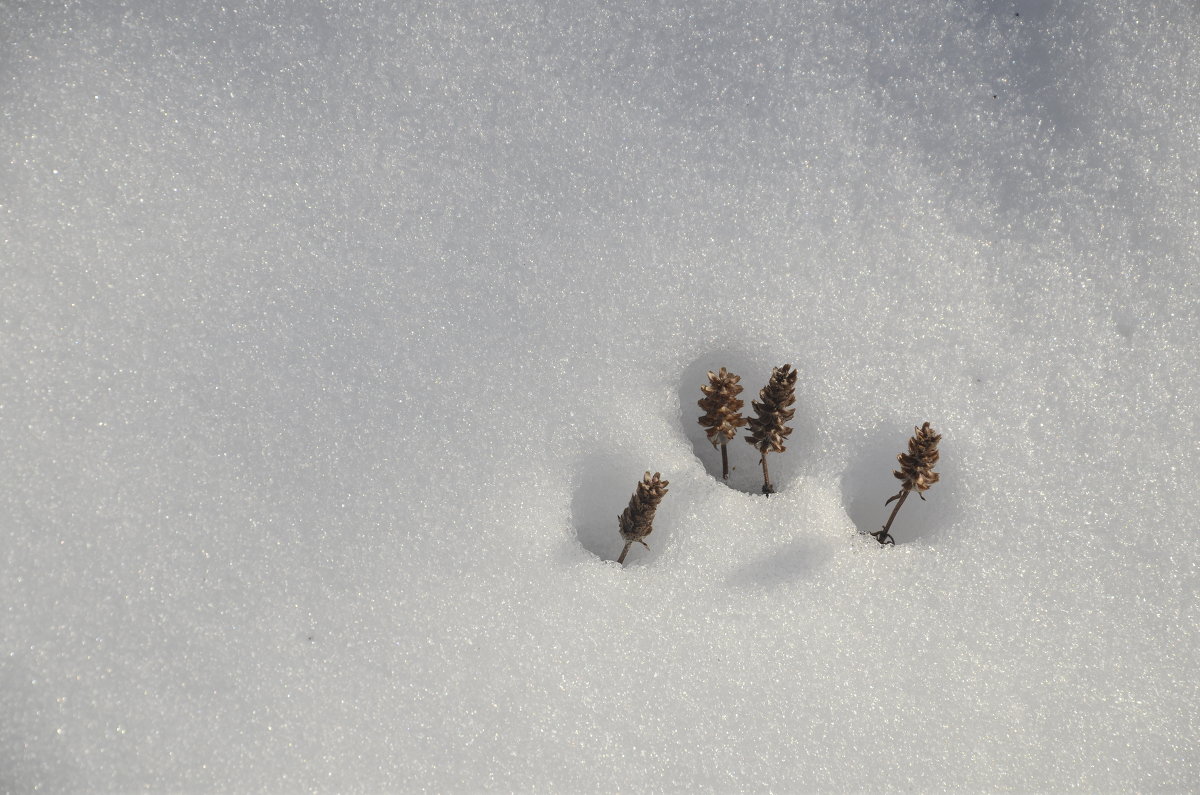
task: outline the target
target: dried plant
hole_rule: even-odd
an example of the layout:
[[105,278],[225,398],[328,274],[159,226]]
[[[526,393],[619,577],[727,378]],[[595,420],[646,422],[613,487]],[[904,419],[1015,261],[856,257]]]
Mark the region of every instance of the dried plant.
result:
[[745,403],[737,397],[744,389],[739,383],[740,377],[729,372],[723,366],[719,372],[708,371],[709,384],[699,387],[705,396],[697,403],[706,413],[698,419],[699,424],[705,428],[709,441],[716,447],[720,447],[722,458],[722,478],[729,479],[729,467],[727,445],[737,434],[737,429],[745,425],[748,421],[739,413]]
[[648,547],[643,539],[652,532],[653,520],[658,506],[666,492],[670,481],[662,480],[660,474],[647,472],[637,486],[628,506],[618,518],[620,536],[626,542],[617,562],[622,565],[631,545],[636,542]]
[[796,410],[787,408],[795,402],[794,390],[798,374],[788,363],[780,367],[774,368],[768,385],[760,391],[760,400],[751,402],[757,416],[748,420],[751,435],[746,441],[760,451],[764,482],[762,488],[763,494],[768,495],[775,492],[770,480],[766,455],[770,452],[785,452],[784,441],[792,432],[792,428],[784,424],[793,418]]
[[882,545],[894,544],[894,540],[889,532],[894,519],[909,494],[916,491],[921,500],[925,500],[923,493],[939,480],[939,475],[933,471],[933,467],[939,460],[938,444],[942,437],[933,431],[929,422],[925,422],[920,428],[914,427],[914,436],[909,439],[907,453],[901,453],[896,457],[901,467],[892,474],[903,483],[900,492],[888,499],[885,505],[898,500],[887,521],[881,530],[871,534]]

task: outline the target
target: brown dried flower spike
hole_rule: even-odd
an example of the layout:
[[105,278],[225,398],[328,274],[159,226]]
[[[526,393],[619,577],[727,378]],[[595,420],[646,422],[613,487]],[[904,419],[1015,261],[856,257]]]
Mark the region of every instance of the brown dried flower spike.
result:
[[643,539],[651,533],[653,520],[658,506],[666,492],[670,481],[662,480],[660,474],[647,471],[623,513],[619,515],[619,531],[625,545],[617,561],[622,565],[632,544],[636,542],[648,547]]
[[923,501],[923,493],[939,480],[939,474],[933,471],[933,467],[939,460],[938,444],[942,437],[933,431],[928,421],[919,428],[914,427],[914,436],[909,439],[907,453],[902,453],[897,456],[901,468],[893,472],[894,477],[902,481],[901,491],[886,501],[885,506],[893,501],[898,501],[887,521],[881,530],[871,534],[881,545],[894,544],[894,540],[889,532],[891,526],[900,508],[909,494],[915,490]]
[[707,429],[706,433],[710,442],[721,448],[722,462],[722,478],[729,479],[729,469],[727,443],[737,435],[737,430],[748,422],[739,412],[745,403],[736,397],[744,390],[739,383],[741,377],[728,372],[723,366],[718,373],[708,371],[709,384],[699,387],[706,396],[697,403],[707,413],[699,418],[699,424]]
[[774,368],[768,385],[761,390],[758,401],[751,401],[757,417],[748,419],[751,435],[746,441],[760,451],[764,481],[762,489],[765,496],[775,492],[770,480],[766,456],[768,452],[783,452],[787,449],[783,442],[794,430],[785,424],[793,418],[796,410],[787,408],[795,402],[794,390],[798,374],[789,364]]

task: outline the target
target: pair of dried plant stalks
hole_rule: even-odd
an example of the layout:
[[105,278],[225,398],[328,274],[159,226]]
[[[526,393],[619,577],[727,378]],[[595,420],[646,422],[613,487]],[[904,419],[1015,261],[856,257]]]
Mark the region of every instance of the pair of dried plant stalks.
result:
[[795,401],[795,386],[798,374],[788,363],[780,367],[774,368],[769,383],[760,391],[759,400],[751,402],[756,414],[754,418],[743,418],[740,412],[744,402],[736,397],[744,389],[739,383],[741,377],[728,372],[723,366],[719,372],[708,371],[709,383],[700,387],[705,396],[697,403],[706,413],[699,418],[699,424],[705,428],[710,442],[722,450],[722,479],[728,479],[729,473],[727,445],[736,435],[738,428],[748,425],[751,433],[746,441],[760,451],[760,461],[763,471],[763,495],[769,495],[775,492],[770,476],[766,455],[770,452],[786,452],[784,441],[794,430],[785,424],[794,417],[795,409],[789,408]]
[[933,467],[939,460],[938,445],[942,437],[933,431],[928,421],[920,427],[914,427],[914,436],[909,439],[907,453],[902,453],[896,456],[901,468],[893,471],[893,476],[902,481],[901,490],[886,501],[884,505],[897,501],[886,523],[881,530],[870,534],[882,545],[894,545],[894,540],[889,531],[895,518],[908,495],[915,491],[921,500],[925,500],[923,493],[939,480],[939,474],[933,471]]

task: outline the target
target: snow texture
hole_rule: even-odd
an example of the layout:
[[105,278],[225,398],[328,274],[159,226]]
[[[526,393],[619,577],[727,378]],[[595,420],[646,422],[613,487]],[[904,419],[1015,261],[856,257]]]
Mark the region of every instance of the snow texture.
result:
[[[1027,0],[543,2],[0,2],[0,791],[310,791],[1193,790],[1200,789],[1197,388],[1200,383],[1200,10],[1191,0]],[[742,376],[747,402],[783,362],[798,368],[796,432],[772,465],[779,494],[759,496],[755,451],[735,439],[731,487],[696,421],[704,370],[724,365]],[[883,523],[896,455],[924,420],[943,435],[940,484],[902,508],[892,549],[862,535]],[[646,469],[671,481],[652,535],[620,568],[616,519]]]

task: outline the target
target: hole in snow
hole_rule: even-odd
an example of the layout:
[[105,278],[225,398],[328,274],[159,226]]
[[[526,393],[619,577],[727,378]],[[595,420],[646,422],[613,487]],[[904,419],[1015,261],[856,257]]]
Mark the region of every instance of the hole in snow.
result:
[[[842,494],[848,515],[861,533],[872,533],[881,529],[895,504],[885,505],[886,500],[899,491],[900,481],[891,474],[898,467],[897,455],[907,450],[908,439],[913,435],[913,426],[891,422],[881,424],[869,431],[855,447],[850,462],[842,476]],[[953,445],[935,421],[931,419],[935,430],[945,435],[939,447],[941,453],[939,464],[933,469],[940,474],[940,481],[925,493],[926,500],[922,501],[914,494],[907,498],[891,527],[891,533],[897,545],[935,536],[942,530],[955,522],[960,510],[955,484],[959,468],[953,454]]]
[[[742,392],[738,397],[745,402],[741,412],[744,417],[753,416],[752,402],[769,380],[773,367],[788,363],[798,366],[795,360],[781,360],[773,364],[761,364],[769,358],[765,355],[754,356],[744,351],[731,348],[700,357],[685,368],[679,384],[680,422],[685,435],[708,474],[728,487],[750,494],[761,495],[763,478],[759,451],[745,441],[750,435],[744,426],[728,445],[730,472],[728,480],[722,480],[722,458],[720,449],[709,442],[705,429],[697,422],[704,412],[697,404],[704,397],[700,387],[709,383],[707,372],[717,371],[722,367],[741,377]],[[768,454],[768,468],[776,492],[782,492],[794,481],[809,457],[806,453],[815,437],[815,429],[805,410],[802,385],[797,383],[796,414],[790,424],[793,429],[785,452]]]
[[[624,511],[646,469],[630,456],[611,453],[594,453],[582,456],[576,467],[576,484],[571,507],[572,523],[580,543],[585,549],[603,560],[616,561],[625,545],[618,531],[618,516]],[[649,549],[639,544],[633,544],[624,564],[643,563],[655,559],[665,544],[669,536],[660,520],[656,519],[653,532],[645,539]],[[664,500],[670,500],[674,496],[669,490]],[[662,477],[670,479],[664,472]]]

